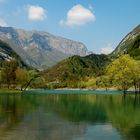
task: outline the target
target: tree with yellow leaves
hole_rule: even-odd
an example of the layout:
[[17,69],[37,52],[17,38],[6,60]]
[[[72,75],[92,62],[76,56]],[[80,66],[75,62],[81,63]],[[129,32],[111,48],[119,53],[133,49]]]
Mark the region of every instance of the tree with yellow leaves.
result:
[[139,89],[140,75],[140,66],[139,62],[135,60],[128,55],[124,55],[120,57],[112,62],[107,68],[107,73],[110,79],[111,82],[112,80],[113,85],[114,85],[118,87],[125,92],[127,90],[133,85],[134,85],[135,89],[135,91]]

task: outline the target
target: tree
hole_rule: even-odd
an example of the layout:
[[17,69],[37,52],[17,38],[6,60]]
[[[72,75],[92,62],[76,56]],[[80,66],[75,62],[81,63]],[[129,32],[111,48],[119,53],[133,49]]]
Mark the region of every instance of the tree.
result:
[[15,84],[16,76],[15,72],[17,68],[17,61],[15,60],[10,60],[12,61],[8,61],[4,62],[2,71],[1,72],[1,78],[3,83],[6,84],[7,84],[8,87],[8,89],[11,84],[15,85],[13,84]]
[[96,83],[97,82],[96,78],[92,77],[93,78],[89,78],[85,83],[86,87],[90,89],[94,89],[95,90],[97,88]]
[[101,76],[96,78],[96,83],[97,87],[101,88],[105,88],[107,91],[110,85],[109,78],[109,77],[105,75],[103,75]]
[[15,70],[16,76],[16,83],[21,86],[21,92],[23,88],[27,83],[27,82],[29,79],[29,78],[27,70],[21,68],[17,68],[16,72]]
[[126,90],[132,86],[133,83],[134,86],[137,85],[140,79],[140,68],[138,62],[132,58],[128,55],[124,55],[122,56],[121,56],[117,59],[112,62],[107,68],[107,73],[110,79],[114,85],[115,85],[125,92]]
[[36,78],[40,77],[39,73],[35,70],[31,70],[29,71],[28,72],[28,77],[29,77],[26,85],[25,85],[23,90],[25,91],[31,84]]
[[140,94],[140,61],[137,61],[137,65],[133,66],[133,71],[132,69],[133,77],[132,77],[134,88],[135,88],[135,92],[139,92]]

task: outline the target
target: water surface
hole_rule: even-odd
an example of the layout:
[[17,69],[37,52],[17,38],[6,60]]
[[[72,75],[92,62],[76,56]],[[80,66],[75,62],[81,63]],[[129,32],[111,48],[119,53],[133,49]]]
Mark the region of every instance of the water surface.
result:
[[106,95],[94,94],[55,94],[34,94],[27,93],[23,94],[0,94],[0,140],[140,140],[140,96],[128,95],[124,96],[120,94],[110,94]]

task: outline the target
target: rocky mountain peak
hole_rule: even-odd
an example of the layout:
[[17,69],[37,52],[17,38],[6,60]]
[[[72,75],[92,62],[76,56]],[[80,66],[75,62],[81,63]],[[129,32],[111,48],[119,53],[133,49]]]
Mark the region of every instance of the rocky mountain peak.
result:
[[117,47],[113,52],[112,54],[115,55],[123,54],[123,53],[127,52],[127,50],[133,45],[131,44],[140,34],[140,24],[129,33],[124,37]]
[[36,30],[28,31],[21,29],[17,29],[10,27],[0,27],[0,39],[6,42],[10,45],[11,45],[12,49],[15,50],[18,55],[20,55],[25,62],[31,65],[31,64],[34,60],[34,64],[32,66],[36,67],[37,68],[44,68],[49,67],[55,64],[59,61],[70,56],[75,55],[85,56],[89,54],[89,53],[86,47],[83,43],[75,41],[61,37],[55,36],[47,32],[35,31]]

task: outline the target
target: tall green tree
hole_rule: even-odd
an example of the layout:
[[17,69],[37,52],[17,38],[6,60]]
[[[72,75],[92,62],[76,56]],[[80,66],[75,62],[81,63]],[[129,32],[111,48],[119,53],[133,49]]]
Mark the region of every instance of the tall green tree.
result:
[[118,87],[122,90],[124,90],[124,92],[128,89],[133,85],[134,85],[136,91],[137,87],[137,86],[140,80],[140,67],[138,61],[135,60],[128,55],[124,55],[122,56],[121,56],[110,64],[107,68],[107,73],[110,79],[110,80],[113,84],[114,85]]
[[16,72],[15,70],[16,76],[16,83],[21,86],[21,92],[23,88],[27,83],[29,79],[28,71],[24,69],[20,68],[17,68]]
[[7,84],[8,88],[9,88],[10,85],[15,85],[16,79],[16,73],[15,72],[17,68],[17,61],[15,60],[11,60],[13,61],[5,61],[3,64],[3,68],[1,72],[1,79],[3,83],[3,84]]

